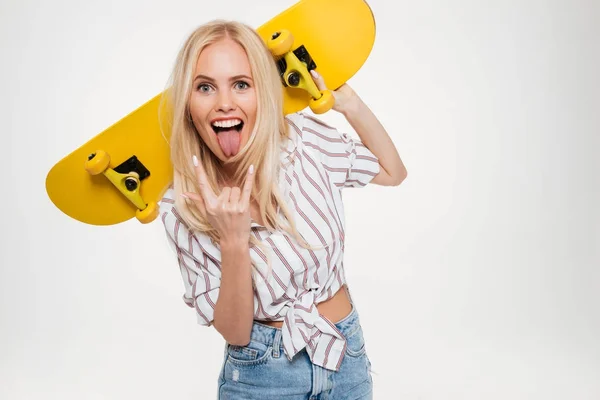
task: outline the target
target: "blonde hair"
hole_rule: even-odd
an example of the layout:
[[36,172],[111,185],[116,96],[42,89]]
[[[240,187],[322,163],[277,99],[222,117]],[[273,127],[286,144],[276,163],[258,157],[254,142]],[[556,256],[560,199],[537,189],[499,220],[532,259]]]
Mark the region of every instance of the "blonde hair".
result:
[[[193,202],[187,202],[180,194],[184,192],[199,192],[196,175],[191,162],[193,154],[197,154],[204,167],[211,188],[218,195],[221,191],[217,184],[224,176],[218,159],[200,137],[189,116],[188,103],[192,89],[193,75],[200,53],[209,45],[228,38],[242,46],[248,57],[257,97],[257,113],[254,128],[246,145],[226,163],[239,163],[239,167],[235,173],[232,184],[242,188],[249,166],[253,164],[256,172],[252,195],[258,202],[260,214],[267,230],[282,230],[290,234],[304,247],[312,248],[301,236],[297,230],[292,215],[280,193],[278,186],[281,146],[288,138],[289,133],[283,110],[283,90],[276,64],[264,42],[254,29],[240,22],[216,20],[200,26],[191,33],[178,53],[168,89],[164,93],[161,107],[169,107],[171,138],[171,159],[174,171],[173,187],[175,192],[175,206],[180,216],[191,230],[203,233],[211,238],[214,243],[219,243],[220,235],[202,215]],[[251,234],[249,238],[249,246],[258,246],[265,250],[264,246]],[[289,225],[278,219],[277,210],[273,203],[279,206]],[[268,258],[269,272],[271,272],[271,264],[268,252],[263,251]]]

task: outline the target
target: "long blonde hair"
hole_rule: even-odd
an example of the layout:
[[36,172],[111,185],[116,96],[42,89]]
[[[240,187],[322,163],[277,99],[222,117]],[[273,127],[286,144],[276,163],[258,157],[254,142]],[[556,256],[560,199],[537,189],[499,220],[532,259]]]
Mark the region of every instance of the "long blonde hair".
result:
[[[178,53],[168,88],[162,100],[162,107],[168,107],[170,112],[171,146],[171,159],[174,169],[175,208],[190,229],[209,236],[214,243],[219,243],[220,235],[202,215],[195,205],[179,196],[184,192],[200,192],[191,160],[193,155],[197,154],[204,167],[211,188],[217,195],[222,191],[217,184],[224,176],[218,159],[200,137],[189,116],[188,102],[191,94],[194,70],[201,51],[210,44],[229,38],[241,45],[248,57],[257,97],[257,114],[254,128],[246,145],[226,162],[239,163],[232,184],[242,188],[249,166],[253,164],[256,172],[252,195],[258,202],[259,211],[266,228],[272,231],[282,230],[290,234],[304,247],[312,248],[301,236],[297,230],[292,216],[278,188],[281,146],[288,138],[289,133],[283,110],[283,91],[276,63],[264,42],[254,29],[240,22],[216,20],[202,25],[191,33]],[[252,233],[249,238],[249,244],[265,249]],[[279,206],[288,223],[279,220],[274,203]],[[268,259],[269,274],[272,268]]]

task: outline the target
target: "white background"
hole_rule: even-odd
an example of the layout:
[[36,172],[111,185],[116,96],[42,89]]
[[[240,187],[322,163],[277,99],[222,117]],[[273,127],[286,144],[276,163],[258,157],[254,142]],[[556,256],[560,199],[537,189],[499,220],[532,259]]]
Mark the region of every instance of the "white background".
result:
[[[370,0],[377,22],[377,41],[367,64],[350,82],[386,125],[410,173],[399,188],[370,187],[347,190],[347,275],[359,308],[373,366],[376,399],[438,400],[459,399],[600,399],[600,190],[599,186],[600,116],[600,4],[596,1],[396,1]],[[65,155],[164,89],[176,52],[188,33],[201,23],[216,18],[239,19],[255,27],[292,4],[294,0],[226,1],[11,1],[0,4],[2,156],[0,307],[0,399],[213,399],[224,343],[216,331],[196,325],[194,312],[181,301],[183,287],[174,255],[169,250],[159,220],[147,227],[134,221],[107,228],[86,226],[63,215],[48,199],[44,185],[47,171]],[[339,114],[322,117],[347,129]]]

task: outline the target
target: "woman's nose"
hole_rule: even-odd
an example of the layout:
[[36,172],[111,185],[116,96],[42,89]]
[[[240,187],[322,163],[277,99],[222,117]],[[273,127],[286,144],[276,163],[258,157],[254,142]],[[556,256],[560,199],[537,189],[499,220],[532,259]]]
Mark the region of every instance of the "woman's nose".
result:
[[229,93],[225,92],[221,92],[219,95],[217,105],[218,110],[226,112],[234,109],[234,102],[232,97]]

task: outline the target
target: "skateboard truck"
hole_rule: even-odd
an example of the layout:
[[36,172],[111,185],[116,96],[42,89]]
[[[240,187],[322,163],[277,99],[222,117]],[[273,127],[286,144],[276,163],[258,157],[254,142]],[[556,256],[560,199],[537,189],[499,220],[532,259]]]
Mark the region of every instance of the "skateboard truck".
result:
[[292,50],[294,39],[292,34],[286,30],[281,30],[273,34],[267,43],[268,48],[277,61],[277,65],[284,85],[291,87],[303,89],[309,93],[311,97],[308,105],[315,114],[322,114],[330,110],[335,103],[335,99],[330,90],[320,91],[308,71],[316,69],[316,65],[305,47],[301,46],[295,50]]
[[115,168],[109,168],[110,156],[104,151],[100,150],[95,153],[90,154],[85,164],[86,171],[92,175],[97,175],[102,174],[137,208],[136,217],[141,223],[148,223],[153,221],[158,215],[159,209],[156,203],[147,204],[142,198],[139,191],[142,180],[148,177],[151,174],[137,158],[133,156]]

